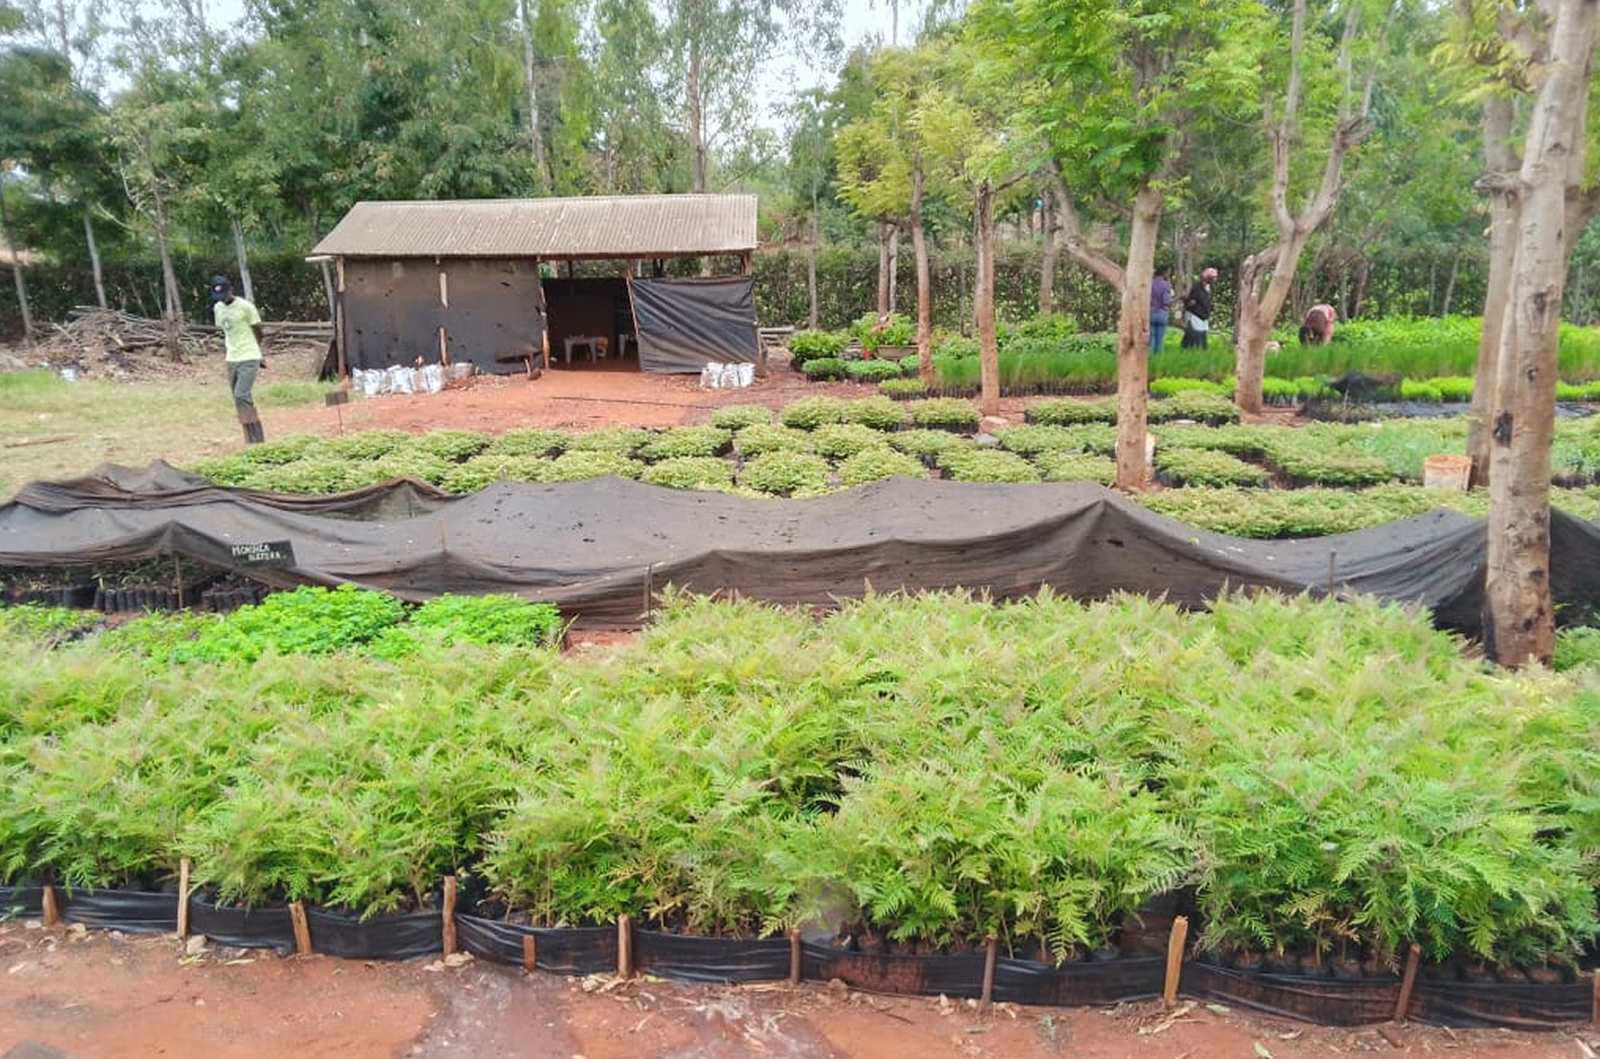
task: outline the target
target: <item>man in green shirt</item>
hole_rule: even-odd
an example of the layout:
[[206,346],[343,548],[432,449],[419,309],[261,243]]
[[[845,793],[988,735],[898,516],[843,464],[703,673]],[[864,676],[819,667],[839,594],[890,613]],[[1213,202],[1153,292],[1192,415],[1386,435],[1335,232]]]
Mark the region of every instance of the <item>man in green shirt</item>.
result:
[[211,278],[210,287],[215,324],[224,333],[226,352],[225,356],[230,386],[247,444],[261,443],[264,439],[264,433],[252,395],[255,379],[263,364],[261,344],[264,333],[260,315],[253,303],[234,295],[228,276],[216,275]]

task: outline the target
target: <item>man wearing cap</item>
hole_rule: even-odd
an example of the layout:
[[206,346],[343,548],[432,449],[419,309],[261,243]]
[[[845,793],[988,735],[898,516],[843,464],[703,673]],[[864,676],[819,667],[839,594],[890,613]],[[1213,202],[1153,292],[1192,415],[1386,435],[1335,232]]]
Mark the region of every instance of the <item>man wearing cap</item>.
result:
[[230,281],[226,276],[216,275],[210,279],[210,293],[213,303],[214,323],[224,334],[229,383],[247,444],[255,444],[264,441],[264,433],[252,395],[253,385],[263,362],[261,343],[264,334],[261,318],[255,306],[249,301],[234,295]]
[[1213,267],[1208,267],[1201,272],[1200,276],[1191,287],[1184,300],[1184,306],[1186,314],[1184,335],[1181,344],[1181,348],[1203,348],[1207,346],[1209,335],[1209,321],[1213,308],[1213,286],[1219,271]]

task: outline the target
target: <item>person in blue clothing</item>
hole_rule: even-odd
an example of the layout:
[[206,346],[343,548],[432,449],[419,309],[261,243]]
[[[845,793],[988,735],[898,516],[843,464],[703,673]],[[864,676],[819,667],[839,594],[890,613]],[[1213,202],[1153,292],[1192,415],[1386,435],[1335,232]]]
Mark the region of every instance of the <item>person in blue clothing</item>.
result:
[[1164,348],[1165,337],[1170,323],[1170,312],[1174,298],[1174,290],[1167,276],[1168,271],[1165,266],[1157,266],[1154,271],[1154,278],[1151,289],[1150,308],[1149,353],[1157,353]]

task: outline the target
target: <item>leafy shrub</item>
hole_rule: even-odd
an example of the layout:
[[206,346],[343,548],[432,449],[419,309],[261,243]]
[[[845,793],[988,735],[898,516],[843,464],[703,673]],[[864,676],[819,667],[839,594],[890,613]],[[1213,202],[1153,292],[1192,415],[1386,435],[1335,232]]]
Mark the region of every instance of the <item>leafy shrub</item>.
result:
[[373,653],[388,657],[402,656],[423,645],[449,647],[461,644],[522,646],[552,646],[561,643],[565,625],[557,607],[550,603],[532,602],[507,594],[463,595],[444,594],[426,602],[409,613],[404,624],[386,629],[373,645]]
[[979,358],[980,352],[979,342],[976,338],[957,334],[946,334],[935,338],[931,347],[931,352],[934,358],[950,361]]
[[434,430],[418,439],[417,444],[420,449],[448,462],[460,463],[484,451],[493,442],[491,436],[481,432],[462,430]]
[[904,421],[904,413],[899,404],[882,396],[846,401],[842,410],[842,421],[846,423],[857,424],[877,430],[891,430],[898,429]]
[[734,450],[742,457],[747,458],[778,451],[809,452],[814,451],[814,443],[811,434],[807,431],[790,426],[774,424],[757,424],[740,429],[734,436],[733,443]]
[[1040,341],[1059,345],[1074,339],[1079,333],[1077,318],[1066,314],[1052,313],[1037,315],[1025,321],[1003,324],[997,331],[997,339],[1002,351],[1008,351],[1013,345]]
[[1600,672],[1600,629],[1588,625],[1558,630],[1552,660],[1552,667],[1559,672],[1577,668],[1586,668]]
[[811,430],[825,423],[840,423],[848,421],[846,402],[834,397],[820,395],[807,397],[791,402],[782,409],[779,419],[784,426],[805,430]]
[[725,430],[736,431],[745,427],[757,424],[770,424],[773,420],[773,413],[767,408],[760,405],[728,405],[719,408],[712,414],[710,422],[714,426]]
[[776,496],[810,496],[822,494],[828,490],[831,471],[828,461],[814,454],[785,451],[771,451],[755,457],[744,464],[738,475],[738,483],[759,493]]
[[1053,398],[1029,404],[1025,411],[1025,422],[1032,424],[1072,425],[1086,423],[1115,423],[1117,418],[1117,403],[1114,398],[1093,400],[1084,400],[1069,398]]
[[1442,376],[1431,379],[1432,386],[1439,392],[1441,401],[1457,403],[1471,402],[1475,386],[1475,379],[1467,376]]
[[882,346],[901,346],[911,344],[915,339],[915,326],[906,316],[892,312],[886,325],[880,326],[879,315],[870,313],[857,318],[850,326],[851,336],[859,340],[864,350],[872,351]]
[[1287,405],[1294,404],[1301,396],[1299,386],[1296,381],[1271,376],[1267,376],[1263,381],[1263,399],[1265,403],[1276,405]]
[[326,439],[318,435],[300,434],[270,440],[264,443],[248,447],[238,454],[238,458],[248,463],[258,465],[280,465],[313,456],[325,446]]
[[916,427],[946,429],[958,431],[975,431],[980,424],[981,417],[976,407],[969,401],[957,398],[933,398],[907,403],[907,412],[910,423]]
[[1035,466],[1014,453],[992,448],[974,446],[945,451],[937,457],[937,465],[952,480],[971,482],[996,482],[1023,483],[1040,481],[1042,476]]
[[1406,379],[1402,379],[1400,386],[1400,398],[1405,401],[1412,401],[1430,403],[1440,403],[1443,399],[1442,394],[1438,388],[1430,382]]
[[1149,422],[1162,422],[1177,419],[1188,419],[1213,425],[1238,422],[1241,413],[1229,397],[1216,392],[1196,391],[1191,390],[1178,393],[1171,397],[1150,403],[1148,412]]
[[486,455],[505,457],[538,457],[553,456],[565,450],[570,440],[569,435],[559,431],[539,429],[517,428],[496,436],[486,451]]
[[258,469],[257,465],[244,458],[244,452],[226,456],[200,460],[190,464],[185,468],[188,472],[203,477],[220,486],[243,487],[252,479]]
[[849,334],[842,332],[818,331],[798,331],[789,338],[787,346],[794,361],[802,364],[810,361],[827,358],[838,359],[850,342]]
[[615,426],[579,433],[568,437],[566,447],[566,452],[604,452],[630,457],[651,438],[651,432],[641,428]]
[[669,488],[724,490],[733,485],[734,465],[724,458],[701,456],[683,456],[665,459],[646,468],[641,475],[641,481]]
[[571,482],[609,476],[636,479],[642,474],[645,466],[618,451],[600,450],[569,450],[550,462],[548,471],[542,480],[549,482]]
[[920,378],[883,379],[879,384],[879,393],[888,396],[921,396],[926,394],[928,385]]
[[914,456],[931,458],[949,450],[968,447],[974,444],[971,438],[961,436],[947,431],[930,429],[911,429],[889,435],[890,445],[896,449]]
[[845,379],[845,367],[847,362],[836,358],[821,358],[805,362],[802,370],[809,381],[836,381]]
[[242,484],[252,489],[289,494],[310,495],[328,495],[354,488],[362,479],[355,473],[356,463],[323,453],[312,459],[305,459],[282,465],[261,467]]
[[395,450],[369,461],[352,465],[347,476],[345,488],[353,488],[400,479],[411,479],[437,485],[442,482],[457,465],[415,446]]
[[856,423],[822,424],[812,432],[813,445],[817,454],[830,459],[842,459],[872,448],[889,448],[888,437],[882,432]]
[[1033,455],[1031,462],[1039,469],[1046,482],[1065,482],[1088,481],[1109,487],[1114,485],[1116,480],[1116,461],[1105,456],[1061,451],[1046,451]]
[[270,595],[259,605],[241,607],[219,623],[205,627],[192,642],[173,651],[179,660],[212,662],[255,661],[270,651],[281,654],[326,653],[367,642],[402,619],[405,610],[399,600],[385,594],[343,585],[330,589],[312,585]]
[[731,432],[715,425],[700,425],[675,427],[654,435],[639,447],[638,453],[643,459],[654,460],[693,456],[712,457],[721,455],[730,449]]
[[844,376],[853,381],[868,383],[900,378],[904,375],[898,361],[870,359],[872,360],[849,361],[843,362]]
[[927,469],[919,459],[886,447],[875,447],[863,450],[843,460],[839,466],[839,478],[843,486],[851,487],[896,476],[927,478]]
[[451,469],[439,483],[442,489],[458,494],[469,494],[501,480],[533,483],[550,480],[552,460],[536,455],[496,454],[492,450]]
[[24,638],[48,646],[74,639],[100,622],[99,615],[74,608],[47,606],[34,604],[10,605],[0,604],[0,640],[9,641]]
[[1045,452],[1080,452],[1081,446],[1077,435],[1068,428],[1052,425],[1005,426],[995,431],[1000,447],[1026,457],[1030,457]]
[[1158,448],[1155,459],[1156,470],[1176,484],[1192,486],[1260,486],[1266,483],[1268,473],[1260,467],[1245,462],[1224,452],[1201,449],[1172,449]]
[[199,638],[212,626],[224,620],[223,616],[206,612],[179,611],[175,612],[157,612],[130,619],[102,634],[98,642],[112,652],[134,654],[160,662],[170,661],[189,643]]
[[322,449],[323,454],[330,459],[356,461],[371,460],[409,446],[413,440],[413,435],[398,430],[370,430],[327,439]]

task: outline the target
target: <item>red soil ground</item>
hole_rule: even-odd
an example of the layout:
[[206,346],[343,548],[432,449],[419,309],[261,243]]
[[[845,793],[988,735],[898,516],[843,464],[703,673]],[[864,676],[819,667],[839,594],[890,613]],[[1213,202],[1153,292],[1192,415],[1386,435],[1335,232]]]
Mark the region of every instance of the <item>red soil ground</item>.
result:
[[1167,1011],[1157,1001],[1105,1010],[996,1007],[985,1012],[970,1002],[868,995],[825,984],[724,987],[682,986],[655,980],[569,979],[470,960],[396,963],[277,956],[187,946],[176,938],[136,937],[72,928],[43,929],[36,924],[0,925],[0,1055],[13,1058],[144,1059],[157,1056],[251,1059],[291,1055],[299,1059],[745,1059],[1021,1059],[1068,1056],[1078,1059],[1291,1059],[1362,1054],[1443,1054],[1465,1059],[1550,1059],[1593,1055],[1590,1025],[1567,1032],[1451,1031],[1416,1026],[1316,1027],[1259,1018],[1185,1001]]

